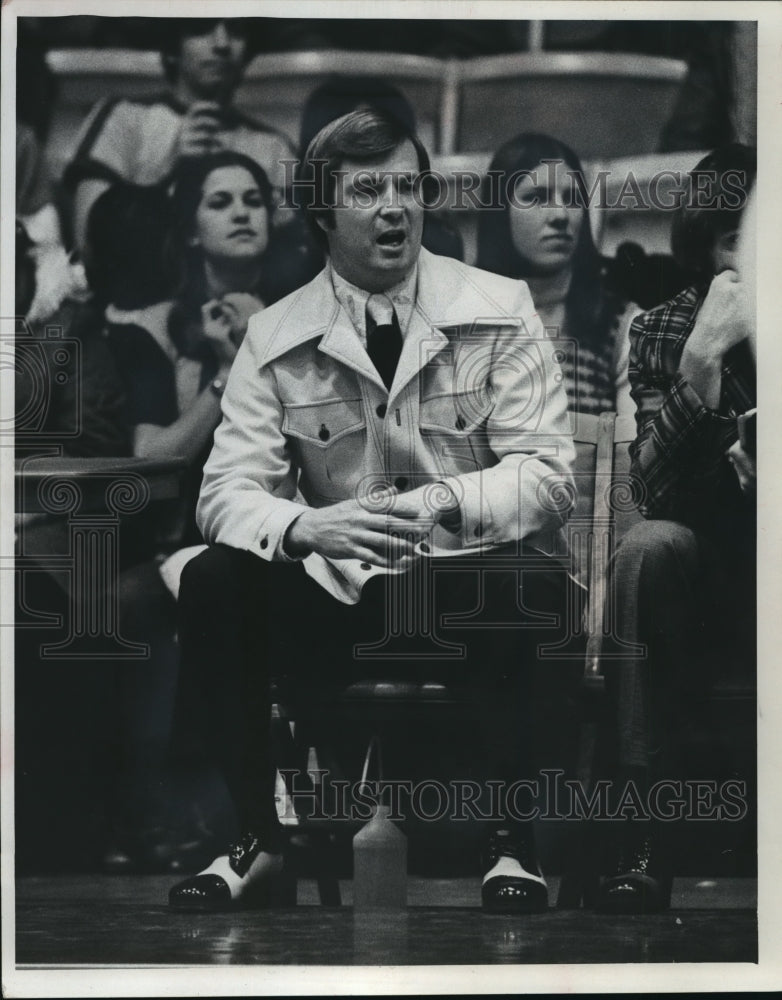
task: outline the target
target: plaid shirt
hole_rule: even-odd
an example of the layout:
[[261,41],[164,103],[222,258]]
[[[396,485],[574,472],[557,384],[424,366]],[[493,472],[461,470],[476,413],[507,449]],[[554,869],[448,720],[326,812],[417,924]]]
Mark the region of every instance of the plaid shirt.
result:
[[690,287],[659,307],[636,317],[631,327],[630,383],[636,406],[637,438],[631,447],[632,473],[642,484],[640,509],[647,518],[670,518],[703,530],[715,529],[721,534],[729,522],[747,510],[747,502],[738,486],[737,476],[724,455],[738,437],[736,416],[756,406],[755,364],[746,341],[733,347],[725,357],[722,369],[721,401],[718,412],[706,407],[678,368],[682,352],[709,287]]

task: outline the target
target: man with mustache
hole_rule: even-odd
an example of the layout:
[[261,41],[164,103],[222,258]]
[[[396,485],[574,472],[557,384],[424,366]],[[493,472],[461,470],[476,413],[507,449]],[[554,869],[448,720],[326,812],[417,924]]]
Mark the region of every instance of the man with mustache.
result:
[[[181,702],[209,738],[235,803],[243,836],[205,871],[171,889],[170,904],[179,909],[212,910],[247,904],[283,867],[283,839],[274,801],[275,766],[269,748],[270,678],[283,666],[302,678],[350,678],[363,647],[388,644],[400,609],[414,605],[413,618],[422,633],[445,612],[469,617],[479,605],[513,625],[450,633],[469,640],[450,666],[473,679],[477,724],[484,724],[491,777],[510,783],[528,776],[528,679],[535,645],[519,627],[526,611],[563,613],[565,573],[544,555],[568,512],[556,498],[573,487],[570,470],[574,452],[559,369],[525,285],[422,250],[423,205],[420,180],[430,167],[419,139],[391,115],[372,109],[352,112],[326,125],[309,144],[300,178],[311,185],[308,212],[312,228],[327,250],[327,267],[307,285],[252,319],[223,396],[223,415],[205,471],[198,509],[199,525],[210,548],[185,567],[180,590]],[[532,912],[547,908],[547,887],[534,855],[529,823],[496,816],[490,826],[484,861],[483,906],[492,911]],[[420,674],[433,666],[415,664],[414,638],[397,656]],[[534,551],[536,571],[519,576],[523,556]],[[475,588],[489,557],[499,572]]]

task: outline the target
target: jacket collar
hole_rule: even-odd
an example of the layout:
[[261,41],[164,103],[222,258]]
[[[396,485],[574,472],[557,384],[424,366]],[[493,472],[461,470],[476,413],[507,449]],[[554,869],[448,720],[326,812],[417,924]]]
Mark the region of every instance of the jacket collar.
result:
[[[451,341],[446,331],[465,326],[472,328],[502,324],[519,325],[519,317],[511,317],[474,278],[475,271],[458,261],[434,255],[422,248],[420,253],[416,304],[404,340],[402,353],[390,395],[391,399],[438,353]],[[321,338],[317,349],[361,374],[385,392],[385,387],[357,337],[350,318],[336,300],[328,271],[324,270],[294,295],[267,343],[260,363],[268,364],[309,340]]]

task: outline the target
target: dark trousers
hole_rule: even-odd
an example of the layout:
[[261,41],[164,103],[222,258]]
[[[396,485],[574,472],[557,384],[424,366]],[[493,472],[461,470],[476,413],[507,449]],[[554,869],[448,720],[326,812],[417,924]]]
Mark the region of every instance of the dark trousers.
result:
[[[476,692],[475,721],[483,730],[492,777],[510,781],[529,776],[530,689],[538,642],[556,642],[570,627],[565,619],[567,575],[552,559],[550,567],[524,570],[524,554],[511,554],[499,570],[488,572],[480,557],[465,561],[434,560],[403,578],[378,575],[369,580],[357,605],[339,603],[308,576],[301,564],[268,563],[247,552],[217,544],[185,566],[179,600],[180,679],[178,708],[179,726],[201,734],[222,773],[237,810],[239,824],[276,842],[279,833],[274,798],[275,766],[270,747],[271,683],[282,672],[303,685],[327,680],[340,683],[378,672],[377,661],[361,659],[356,650],[397,634],[399,654],[392,663],[383,662],[383,669],[428,679],[434,674],[456,679]],[[442,640],[463,645],[463,654],[446,661],[418,661],[420,637],[400,635],[399,622],[433,621],[435,633],[444,613],[469,615],[483,627],[443,629]],[[421,571],[430,573],[422,590]]]
[[727,538],[721,546],[675,521],[651,520],[636,524],[620,543],[611,566],[611,598],[615,628],[606,648],[612,657],[605,662],[614,695],[618,725],[618,750],[620,767],[655,769],[671,762],[677,740],[687,726],[690,699],[706,691],[721,663],[740,661],[755,669],[755,561],[754,538],[747,533],[743,545]]

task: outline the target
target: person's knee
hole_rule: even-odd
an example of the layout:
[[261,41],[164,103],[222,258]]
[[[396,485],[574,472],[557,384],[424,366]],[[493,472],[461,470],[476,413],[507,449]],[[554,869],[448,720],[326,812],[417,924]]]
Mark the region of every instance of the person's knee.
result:
[[249,553],[222,545],[210,547],[186,563],[181,574],[179,597],[179,603],[182,608],[197,610],[198,606],[212,608],[226,601],[233,601],[242,588],[241,582],[246,575],[246,564],[248,559],[254,558]]
[[690,528],[677,522],[662,520],[648,520],[636,524],[619,543],[616,555],[617,567],[628,567],[662,569],[669,566],[675,566],[686,569],[695,569],[698,557],[698,544],[697,537]]

